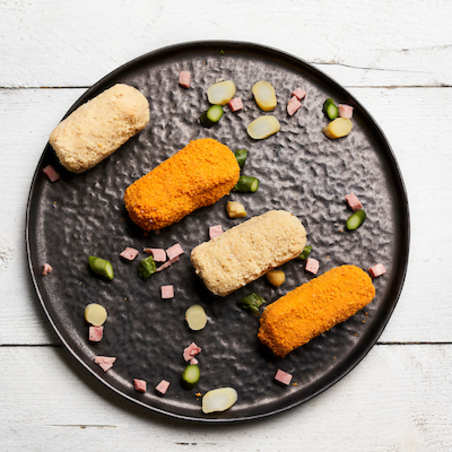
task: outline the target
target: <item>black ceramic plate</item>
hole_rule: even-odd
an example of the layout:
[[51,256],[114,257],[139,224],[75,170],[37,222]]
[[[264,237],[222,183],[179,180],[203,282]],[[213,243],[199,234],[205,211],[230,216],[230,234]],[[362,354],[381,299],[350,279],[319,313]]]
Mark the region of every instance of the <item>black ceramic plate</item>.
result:
[[[83,366],[110,388],[130,400],[162,414],[203,422],[230,422],[248,420],[278,413],[312,398],[342,378],[367,354],[382,332],[398,300],[406,272],[409,240],[409,223],[407,199],[399,169],[385,136],[361,104],[343,88],[307,63],[279,51],[252,44],[228,42],[208,42],[174,46],[145,55],[119,68],[85,92],[68,113],[119,81],[137,87],[150,101],[151,120],[145,129],[97,167],[79,175],[69,173],[61,167],[50,145],[46,146],[32,183],[28,206],[26,239],[31,275],[41,304],[62,342]],[[195,275],[188,256],[195,246],[208,239],[208,227],[220,223],[225,230],[245,220],[229,220],[224,207],[230,198],[244,203],[249,217],[274,209],[287,209],[299,218],[306,227],[313,258],[320,260],[320,273],[347,262],[365,269],[382,261],[388,273],[374,281],[377,295],[373,302],[361,312],[282,359],[274,357],[257,339],[258,319],[236,306],[236,301],[253,290],[271,302],[314,276],[304,271],[304,262],[296,259],[284,265],[287,281],[276,290],[263,278],[222,299],[210,295]],[[199,210],[157,234],[144,232],[130,222],[122,200],[126,187],[196,138],[213,137],[233,149],[248,148],[249,158],[242,173],[260,178],[260,189],[254,194],[231,193],[213,206]],[[273,113],[281,123],[281,132],[265,140],[255,142],[247,136],[246,125],[262,114],[252,98],[251,86],[259,80],[268,80],[275,88],[279,102]],[[225,114],[217,125],[208,130],[199,125],[199,114],[207,108],[206,89],[220,78],[234,80],[245,110],[234,114],[225,106]],[[353,131],[344,139],[329,141],[320,131],[328,122],[322,113],[322,104],[327,97],[354,106]],[[180,261],[144,282],[137,275],[137,261],[145,257],[143,247],[166,248],[180,242],[185,252]],[[238,402],[227,412],[203,415],[199,394],[223,386],[232,386],[238,391]],[[179,378],[185,367],[181,351],[193,341],[203,349],[199,357],[202,377],[197,388],[189,391],[182,389]],[[97,344],[87,342],[88,326],[83,317],[86,304],[96,302],[105,306],[109,314],[103,340]],[[363,203],[368,216],[363,226],[352,233],[345,231],[345,222],[350,214],[343,195],[353,191]],[[195,302],[204,306],[210,320],[201,332],[190,332],[184,320],[184,311]],[[111,260],[115,273],[114,281],[106,282],[90,274],[87,263],[89,254]],[[285,112],[292,90],[298,86],[308,92],[299,111],[292,118]],[[117,356],[115,366],[105,374],[94,362],[95,355]],[[278,368],[294,375],[293,384],[284,388],[272,380]],[[139,258],[131,263],[121,260],[119,254],[127,245],[141,250]],[[49,163],[61,173],[61,180],[51,184],[41,170]],[[181,69],[192,73],[192,85],[188,90],[177,85]],[[174,300],[161,300],[160,287],[169,283],[175,286]],[[165,397],[158,396],[153,388],[164,378],[172,383]],[[146,379],[149,390],[143,395],[133,389],[133,378]],[[53,272],[45,277],[40,275],[45,261],[53,265]]]

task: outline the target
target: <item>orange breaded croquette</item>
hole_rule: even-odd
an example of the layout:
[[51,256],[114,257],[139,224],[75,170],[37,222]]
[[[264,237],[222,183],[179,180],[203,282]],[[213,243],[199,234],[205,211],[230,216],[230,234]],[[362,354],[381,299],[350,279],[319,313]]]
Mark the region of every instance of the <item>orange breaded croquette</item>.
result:
[[188,145],[128,187],[124,196],[125,204],[131,219],[143,229],[149,231],[163,228],[177,222],[196,209],[214,204],[233,189],[239,178],[240,168],[232,151],[226,146],[213,139],[205,138],[191,141]]
[[267,346],[278,356],[283,357],[296,348],[302,345],[341,322],[345,321],[372,301],[375,295],[375,289],[368,274],[358,267],[351,265],[344,265],[330,270],[318,277],[298,287],[277,300],[266,308],[261,316],[258,336],[262,343]]

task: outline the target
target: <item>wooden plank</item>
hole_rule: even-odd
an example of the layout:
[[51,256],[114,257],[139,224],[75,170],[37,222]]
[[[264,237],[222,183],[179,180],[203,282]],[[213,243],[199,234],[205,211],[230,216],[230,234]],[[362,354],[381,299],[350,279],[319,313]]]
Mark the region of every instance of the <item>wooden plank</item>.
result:
[[124,400],[107,389],[72,361],[65,349],[49,347],[0,347],[2,402],[0,406],[2,450],[20,452],[38,450],[83,452],[87,450],[134,451],[162,450],[173,451],[258,451],[307,450],[311,452],[374,451],[446,452],[452,450],[452,374],[446,370],[452,367],[452,347],[443,345],[408,345],[402,346],[376,346],[363,362],[339,383],[309,402],[277,416],[241,425],[211,426],[186,423],[157,415]]
[[191,2],[179,0],[170,2],[141,0],[130,3],[120,2],[80,0],[64,3],[47,0],[28,2],[22,1],[0,3],[0,47],[5,50],[0,57],[0,87],[89,86],[114,69],[130,60],[155,49],[181,42],[211,39],[256,42],[283,50],[315,64],[343,84],[349,86],[440,86],[452,84],[452,30],[450,26],[452,3],[448,0],[434,0],[422,2],[383,0],[377,3],[352,0],[345,3],[329,0],[291,2],[289,14],[286,4],[277,5],[273,0],[226,0],[212,7],[210,0]]
[[[407,279],[399,304],[381,340],[387,342],[452,342],[450,295],[452,288],[444,256],[452,254],[451,238],[444,225],[452,223],[451,210],[443,208],[451,203],[452,189],[450,182],[451,152],[447,134],[452,118],[449,106],[452,101],[452,89],[446,88],[372,89],[355,87],[352,92],[370,111],[384,130],[393,148],[400,165],[408,191],[411,211],[412,233],[410,261]],[[10,256],[0,261],[0,283],[4,295],[0,301],[2,311],[0,334],[0,344],[41,344],[58,343],[44,318],[30,283],[26,264],[23,232],[27,197],[32,176],[49,134],[73,102],[82,94],[84,90],[42,90],[0,90],[0,121],[3,125],[0,136],[6,146],[2,147],[3,163],[0,167],[0,195],[4,213],[0,227],[0,256]]]

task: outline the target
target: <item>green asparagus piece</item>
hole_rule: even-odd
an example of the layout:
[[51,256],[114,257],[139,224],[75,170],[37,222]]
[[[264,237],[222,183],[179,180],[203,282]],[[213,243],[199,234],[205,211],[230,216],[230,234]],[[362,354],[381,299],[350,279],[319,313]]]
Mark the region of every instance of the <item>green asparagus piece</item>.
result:
[[108,261],[104,259],[97,257],[93,256],[89,256],[89,266],[92,272],[112,281],[114,277],[112,264]]
[[346,225],[348,230],[351,231],[356,229],[360,226],[362,225],[366,218],[366,214],[364,210],[361,209],[351,215],[347,221]]
[[238,181],[236,185],[235,186],[235,190],[242,192],[256,192],[258,189],[259,185],[259,181],[257,178],[249,176],[240,176]]
[[244,168],[243,167],[247,158],[247,153],[249,152],[245,149],[240,149],[235,151],[235,156],[240,168]]
[[327,98],[329,99],[326,99],[323,105],[323,111],[326,116],[331,120],[334,120],[338,115],[338,108],[335,104],[333,99],[331,98]]
[[199,365],[192,364],[187,366],[182,374],[182,386],[186,389],[191,389],[195,387],[199,381],[200,377],[200,370],[198,366]]

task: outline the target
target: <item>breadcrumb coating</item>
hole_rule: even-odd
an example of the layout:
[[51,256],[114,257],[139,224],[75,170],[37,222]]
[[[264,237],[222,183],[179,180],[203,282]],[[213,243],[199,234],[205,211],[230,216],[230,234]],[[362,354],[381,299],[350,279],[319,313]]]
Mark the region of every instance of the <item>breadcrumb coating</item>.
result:
[[345,265],[330,270],[318,277],[298,287],[268,306],[261,316],[258,336],[262,343],[267,346],[278,356],[283,357],[296,348],[302,345],[341,322],[345,321],[372,301],[375,295],[375,289],[368,274],[358,267],[351,265]]
[[132,220],[142,228],[149,231],[163,228],[177,222],[196,209],[214,204],[233,189],[239,178],[240,168],[232,151],[226,146],[213,139],[205,138],[191,141],[188,145],[127,188],[124,199],[126,207]]

